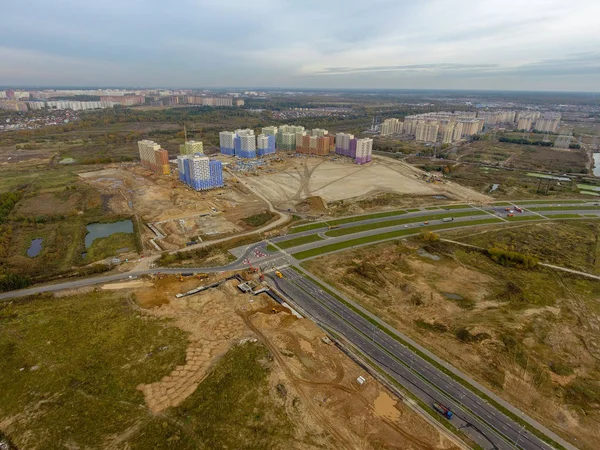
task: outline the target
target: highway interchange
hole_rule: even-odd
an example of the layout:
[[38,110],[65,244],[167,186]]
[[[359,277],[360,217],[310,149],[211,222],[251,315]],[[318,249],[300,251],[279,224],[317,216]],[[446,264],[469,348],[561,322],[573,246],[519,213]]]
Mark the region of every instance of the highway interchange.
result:
[[[331,291],[336,291],[320,280],[318,285],[310,279],[294,254],[366,237],[376,239],[379,234],[400,231],[407,236],[418,234],[424,229],[424,222],[429,222],[428,227],[450,226],[454,229],[490,225],[479,223],[484,219],[493,219],[494,223],[502,225],[515,218],[506,218],[508,207],[516,217],[528,217],[541,221],[575,215],[600,217],[600,208],[593,202],[577,203],[557,200],[552,203],[529,203],[521,200],[522,213],[516,212],[513,205],[470,205],[433,209],[418,208],[418,210],[385,217],[359,217],[353,222],[341,224],[331,231],[326,223],[318,228],[276,237],[233,250],[237,260],[225,266],[206,268],[153,268],[75,280],[0,294],[0,300],[105,283],[149,274],[189,272],[193,273],[224,272],[242,269],[251,264],[265,269],[280,268],[285,278],[271,277],[270,281],[296,305],[324,328],[334,331],[415,396],[430,406],[433,401],[439,401],[454,410],[453,424],[485,449],[523,448],[529,450],[553,448],[475,393],[444,373],[440,368],[418,355],[414,350],[395,339],[319,286]],[[512,411],[565,448],[576,449],[532,419],[500,400],[503,407]],[[285,250],[278,247],[289,240],[306,237],[317,234],[322,239]],[[476,384],[454,368],[453,373],[458,374],[470,384]],[[387,221],[406,219],[400,224],[386,226]],[[442,216],[450,217],[458,214],[451,222],[442,222]],[[348,234],[342,234],[358,226],[363,230]],[[410,339],[393,330],[405,342],[413,343]],[[382,226],[376,229],[364,229],[372,226]],[[273,245],[278,251],[268,251]],[[343,298],[349,304],[353,301]]]

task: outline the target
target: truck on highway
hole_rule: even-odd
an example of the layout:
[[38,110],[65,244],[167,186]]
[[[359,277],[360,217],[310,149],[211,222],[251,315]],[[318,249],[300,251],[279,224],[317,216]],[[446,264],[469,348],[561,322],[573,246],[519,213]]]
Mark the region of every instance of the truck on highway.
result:
[[433,403],[433,405],[434,409],[444,416],[449,420],[451,420],[453,416],[453,412],[447,407],[437,401]]
[[454,218],[448,217],[447,218],[443,218],[442,221],[443,222],[450,222],[454,220]]
[[520,207],[516,206],[514,208],[517,212],[522,213],[523,211]]

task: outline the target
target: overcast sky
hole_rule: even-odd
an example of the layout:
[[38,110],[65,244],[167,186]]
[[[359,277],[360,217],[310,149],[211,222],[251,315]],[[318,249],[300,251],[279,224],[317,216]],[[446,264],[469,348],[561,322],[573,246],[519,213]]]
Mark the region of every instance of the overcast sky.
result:
[[0,85],[139,86],[206,87],[399,88],[553,90],[600,91],[600,0],[300,0],[2,0],[0,19]]

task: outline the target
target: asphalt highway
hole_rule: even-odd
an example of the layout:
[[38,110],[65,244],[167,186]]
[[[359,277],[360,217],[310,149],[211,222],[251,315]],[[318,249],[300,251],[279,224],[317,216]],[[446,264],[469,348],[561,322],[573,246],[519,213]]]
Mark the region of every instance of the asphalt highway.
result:
[[[581,204],[555,203],[539,204],[520,201],[521,213],[514,210],[514,205],[472,205],[465,208],[421,210],[382,218],[358,218],[353,222],[340,225],[336,230],[341,230],[361,225],[379,224],[386,227],[339,236],[327,236],[328,226],[273,238],[233,250],[239,259],[224,266],[208,268],[154,268],[72,280],[15,291],[0,293],[0,301],[36,294],[108,283],[150,274],[167,273],[171,274],[224,272],[244,269],[250,264],[261,267],[265,270],[279,268],[286,276],[282,279],[272,279],[279,289],[318,323],[334,330],[412,393],[428,405],[438,401],[454,410],[453,424],[464,432],[485,449],[499,449],[520,448],[528,450],[548,450],[552,448],[520,425],[410,349],[404,346],[315,284],[287,266],[298,266],[299,261],[292,254],[331,244],[398,230],[412,230],[409,236],[420,233],[424,220],[433,225],[445,223],[440,219],[431,219],[432,216],[450,217],[456,213],[474,213],[452,219],[453,229],[481,226],[472,222],[483,219],[494,219],[499,224],[508,222],[506,207],[511,209],[516,217],[530,217],[535,220],[547,220],[556,215],[600,215],[600,208],[592,202]],[[277,252],[267,252],[268,243],[279,244],[284,241],[317,234],[324,239]],[[409,223],[387,226],[383,222],[398,219],[409,219]],[[576,448],[554,435],[554,439],[570,450]],[[544,428],[519,412],[520,416],[531,424]],[[550,207],[554,210],[531,210],[535,207]]]
[[293,269],[283,268],[283,279],[275,277],[271,281],[297,305],[319,323],[337,332],[410,392],[431,407],[433,401],[438,401],[451,409],[454,414],[452,421],[455,427],[459,428],[485,449],[509,449],[520,448],[530,450],[548,450],[553,448],[541,440],[475,394],[387,334]]

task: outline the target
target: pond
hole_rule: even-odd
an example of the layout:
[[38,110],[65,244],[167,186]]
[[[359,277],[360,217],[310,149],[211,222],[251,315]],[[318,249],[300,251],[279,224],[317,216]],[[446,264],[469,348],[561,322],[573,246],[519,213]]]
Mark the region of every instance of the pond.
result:
[[94,223],[87,225],[88,234],[85,237],[85,247],[86,249],[90,247],[95,239],[111,236],[112,234],[119,233],[133,233],[133,225],[131,220],[123,220],[118,222],[108,223]]
[[453,293],[445,292],[441,292],[441,294],[445,297],[449,299],[456,300],[462,300],[465,298],[461,296],[461,295]]
[[27,255],[32,258],[38,256],[42,249],[42,245],[43,239],[41,238],[37,238],[32,240],[28,249],[27,250]]
[[594,161],[594,165],[593,172],[594,176],[599,177],[600,177],[600,153],[594,153],[593,155]]
[[498,189],[500,185],[498,184],[493,184],[489,192],[490,193],[491,193]]

